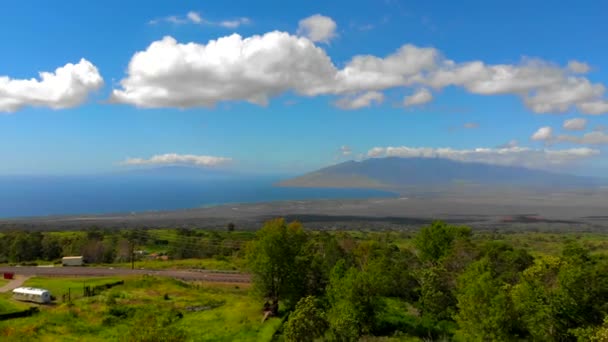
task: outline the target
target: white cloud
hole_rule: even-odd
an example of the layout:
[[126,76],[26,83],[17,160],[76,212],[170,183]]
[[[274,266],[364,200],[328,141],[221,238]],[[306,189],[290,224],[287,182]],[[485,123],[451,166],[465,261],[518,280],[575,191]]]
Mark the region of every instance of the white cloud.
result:
[[182,16],[178,16],[174,15],[162,18],[149,21],[149,24],[154,25],[164,22],[180,25],[185,24],[205,25],[212,26],[217,26],[232,29],[238,28],[242,25],[251,24],[251,19],[244,17],[228,20],[215,21],[206,19],[199,12],[195,11],[189,11],[186,15]]
[[207,167],[212,167],[224,165],[229,163],[233,160],[231,158],[200,155],[191,155],[189,154],[183,155],[172,153],[170,154],[155,155],[148,159],[138,158],[129,158],[122,163],[126,165],[177,165],[175,164],[184,165],[189,165]]
[[605,88],[602,84],[592,84],[588,79],[572,75],[572,71],[541,60],[524,59],[519,65],[486,65],[480,61],[469,62],[458,64],[449,60],[444,60],[442,66],[421,81],[437,88],[441,88],[452,85],[463,87],[472,93],[484,95],[511,94],[519,96],[531,110],[538,113],[559,112],[567,111],[573,106],[577,106],[582,112],[591,114],[587,108],[582,108],[582,104],[602,98]]
[[565,165],[590,158],[600,154],[599,150],[587,148],[577,148],[561,150],[533,149],[522,147],[494,148],[459,149],[447,148],[415,147],[399,146],[401,147],[392,147],[374,147],[368,151],[367,156],[371,158],[386,157],[411,157],[434,158],[444,158],[452,160],[467,162],[475,162],[500,165],[513,166],[521,166],[533,168],[547,168],[558,165]]
[[584,113],[588,114],[597,115],[601,114],[608,113],[608,100],[597,100],[595,101],[585,102],[578,104],[577,105],[579,109],[580,110]]
[[468,122],[463,125],[463,128],[468,129],[474,129],[479,128],[479,124],[475,122]]
[[159,41],[155,41],[144,51],[136,53],[130,61],[128,69],[128,77],[121,81],[122,89],[113,91],[111,99],[116,102],[129,103],[141,107],[175,107],[182,108],[206,106],[212,106],[221,101],[242,100],[260,105],[266,105],[271,97],[289,90],[305,95],[314,95],[328,92],[328,84],[332,83],[336,73],[335,68],[323,50],[317,47],[309,40],[277,31],[244,39],[237,34],[211,41],[206,45],[193,43],[181,44],[171,37],[166,37]]
[[353,96],[348,96],[341,98],[337,101],[335,103],[336,106],[342,109],[349,109],[349,110],[365,108],[366,107],[370,107],[373,103],[377,104],[381,104],[384,100],[384,96],[381,92],[371,91],[365,93]]
[[327,43],[336,36],[336,32],[337,25],[333,19],[329,17],[318,14],[316,14],[301,20],[300,19],[297,33],[308,38],[314,42],[318,42]]
[[101,88],[104,82],[96,67],[86,59],[82,59],[76,64],[69,63],[58,68],[53,72],[39,72],[40,79],[12,79],[7,76],[0,76],[0,112],[14,112],[26,106],[41,107],[46,107],[54,109],[59,109],[75,107],[85,102],[90,93]]
[[546,126],[538,129],[531,137],[532,140],[537,141],[548,141],[552,139],[553,135],[553,131],[551,127]]
[[520,63],[488,65],[481,61],[467,61],[460,63],[448,59],[437,49],[406,44],[387,56],[357,55],[346,62],[343,68],[337,68],[324,49],[316,45],[314,41],[322,41],[332,30],[313,34],[311,23],[309,38],[276,31],[244,38],[236,34],[201,44],[194,42],[183,44],[168,36],[152,43],[146,50],[135,53],[130,62],[127,76],[121,82],[122,88],[113,90],[113,101],[134,104],[141,107],[185,107],[212,106],[221,101],[245,101],[265,106],[272,96],[291,91],[304,96],[343,95],[351,99],[369,92],[380,92],[391,88],[412,89],[418,92],[404,100],[407,106],[431,101],[433,97],[427,86],[439,90],[451,86],[462,87],[471,93],[487,96],[509,94],[519,97],[526,106],[536,113],[558,113],[576,109],[585,114],[608,114],[608,100],[604,99],[605,87],[580,75],[584,67],[573,62],[564,67],[540,59],[523,59]]
[[565,120],[563,124],[563,128],[567,130],[575,131],[586,130],[587,120],[582,118],[572,118],[574,119]]
[[250,24],[251,20],[248,18],[244,17],[232,20],[225,20],[218,23],[218,25],[223,27],[232,29],[240,27],[242,25]]
[[555,138],[551,141],[555,143],[562,142],[567,142],[576,144],[597,145],[601,145],[608,144],[608,136],[605,132],[599,131],[594,131],[586,133],[582,136],[560,135]]
[[350,156],[352,153],[352,148],[346,145],[344,145],[340,147],[340,151],[339,151],[342,156]]
[[424,104],[429,102],[433,99],[433,95],[431,93],[428,89],[423,88],[418,90],[413,94],[404,98],[404,105],[407,106],[419,105]]
[[580,74],[584,74],[589,72],[591,68],[588,64],[574,60],[570,60],[572,61],[569,61],[567,67],[571,72]]
[[196,23],[200,23],[203,21],[201,15],[200,17],[200,13],[193,11],[191,11],[187,13],[187,17],[191,22]]

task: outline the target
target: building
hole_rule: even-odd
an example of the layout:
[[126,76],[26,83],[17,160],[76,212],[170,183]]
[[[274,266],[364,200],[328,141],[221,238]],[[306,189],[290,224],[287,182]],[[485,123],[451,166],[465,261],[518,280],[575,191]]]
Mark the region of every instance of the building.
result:
[[84,265],[84,261],[83,256],[67,256],[62,258],[62,265],[65,266],[80,266]]
[[24,301],[33,302],[41,304],[51,303],[51,295],[49,291],[45,289],[25,287],[20,287],[13,290],[13,298],[20,301]]

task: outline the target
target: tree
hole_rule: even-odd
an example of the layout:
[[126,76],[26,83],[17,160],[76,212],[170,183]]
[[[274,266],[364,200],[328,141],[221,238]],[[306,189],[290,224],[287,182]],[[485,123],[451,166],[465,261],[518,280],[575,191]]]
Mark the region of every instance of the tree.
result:
[[379,298],[377,290],[369,272],[362,272],[353,267],[347,269],[344,261],[339,261],[332,271],[327,292],[328,301],[330,306],[327,317],[331,331],[336,339],[343,341],[351,341],[355,340],[362,334],[370,333],[374,329],[376,315],[382,308],[382,304]]
[[227,231],[230,232],[234,231],[235,229],[235,224],[231,222],[227,224]]
[[438,263],[452,251],[454,241],[458,239],[465,239],[471,236],[471,229],[468,227],[452,226],[440,221],[435,221],[429,226],[423,227],[414,239],[414,244],[418,252],[419,257],[421,261],[436,264]]
[[248,245],[247,254],[247,264],[253,275],[254,287],[259,294],[273,301],[273,306],[278,312],[278,301],[282,300],[289,306],[295,305],[299,299],[305,295],[308,270],[310,263],[310,255],[307,246],[308,238],[301,224],[297,222],[286,224],[284,219],[276,219],[267,222],[256,234],[256,238]]
[[608,283],[605,264],[595,264],[592,259],[585,263],[580,257],[571,258],[572,254],[568,252],[562,257],[549,256],[536,259],[535,264],[524,271],[520,283],[513,288],[513,303],[525,327],[534,340],[554,341],[572,339],[574,331],[601,323],[606,313],[606,304],[608,300],[607,287]]
[[435,321],[447,320],[451,319],[456,304],[456,300],[453,293],[448,280],[449,273],[441,266],[435,266],[422,269],[417,272],[417,278],[420,285],[420,295],[417,306],[422,316]]
[[60,258],[62,255],[62,247],[61,242],[59,238],[49,233],[46,233],[41,241],[42,255],[44,259],[49,261]]
[[287,341],[302,342],[314,341],[317,338],[321,337],[327,329],[327,323],[325,319],[325,314],[314,296],[308,296],[301,299],[297,304],[294,311],[290,314],[285,326],[284,334]]
[[326,232],[321,232],[310,239],[310,246],[312,257],[310,264],[308,279],[308,293],[319,296],[324,295],[328,284],[331,272],[336,263],[347,256],[334,235]]
[[516,318],[509,295],[509,285],[497,278],[489,258],[485,257],[469,266],[466,271],[458,280],[458,286],[457,297],[459,310],[455,317],[459,327],[455,338],[462,341],[509,341],[515,336],[514,329]]

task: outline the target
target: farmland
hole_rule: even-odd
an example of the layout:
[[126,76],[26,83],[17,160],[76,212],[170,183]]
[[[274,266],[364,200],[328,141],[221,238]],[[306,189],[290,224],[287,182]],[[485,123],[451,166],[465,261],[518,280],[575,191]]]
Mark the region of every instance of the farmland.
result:
[[[0,339],[9,339],[13,341],[29,341],[33,340],[48,341],[102,341],[126,339],[133,340],[145,340],[145,336],[187,336],[187,341],[198,341],[269,340],[280,324],[280,318],[274,318],[262,323],[259,303],[249,295],[247,286],[230,284],[186,283],[169,278],[143,277],[121,278],[31,278],[25,285],[47,288],[58,297],[72,289],[72,304],[66,302],[42,307],[39,314],[29,317],[0,322]],[[81,297],[84,284],[92,286],[119,280],[125,280],[124,285],[117,286],[92,297]],[[9,294],[1,294],[0,299],[0,312],[23,309],[30,305],[11,300]]]

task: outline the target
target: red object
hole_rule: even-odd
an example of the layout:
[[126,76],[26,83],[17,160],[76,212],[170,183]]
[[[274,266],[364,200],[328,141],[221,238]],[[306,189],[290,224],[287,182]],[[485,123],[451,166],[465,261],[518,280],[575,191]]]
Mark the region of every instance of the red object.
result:
[[9,279],[8,280],[14,279],[14,273],[10,272],[6,272],[3,274],[3,278],[5,279]]

